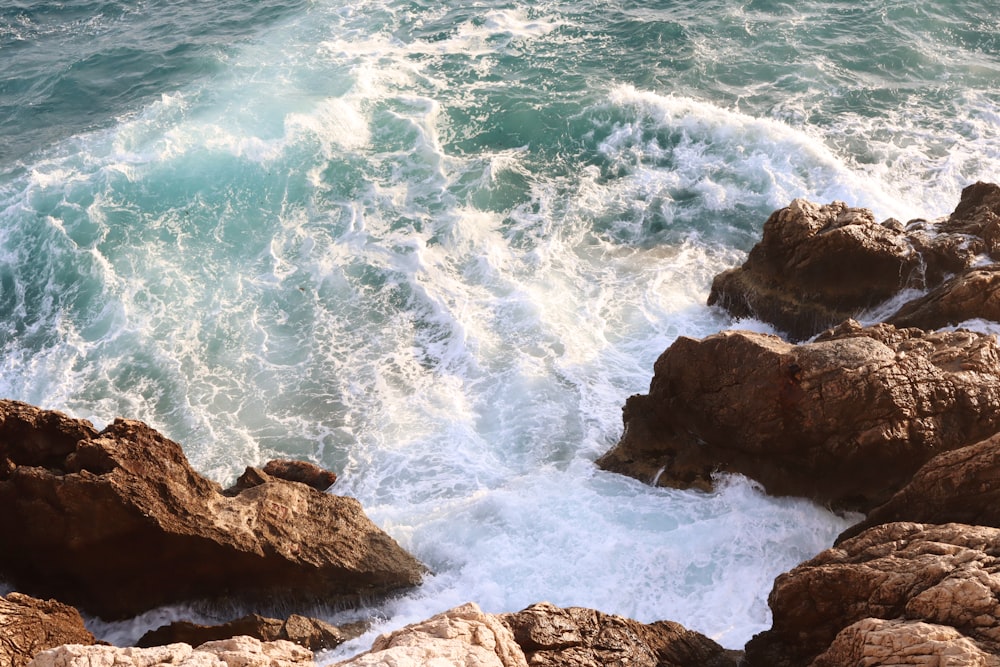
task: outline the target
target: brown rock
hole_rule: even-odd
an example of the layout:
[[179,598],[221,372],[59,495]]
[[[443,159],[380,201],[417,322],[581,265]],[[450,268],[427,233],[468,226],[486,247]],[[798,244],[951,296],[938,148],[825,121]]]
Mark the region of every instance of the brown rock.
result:
[[681,337],[656,361],[649,394],[629,397],[624,410],[625,431],[619,444],[596,462],[600,467],[645,481],[678,487],[710,488],[715,472],[738,472],[758,481],[773,495],[799,495],[844,508],[867,510],[887,501],[931,456],[978,441],[1000,430],[1000,356],[994,337],[964,331],[932,333],[883,325],[865,328],[851,321],[809,343],[796,346],[770,335],[731,330],[699,340]]
[[753,317],[773,324],[796,340],[804,339],[887,299],[909,284],[917,284],[922,280],[920,258],[900,228],[878,224],[869,210],[849,207],[841,201],[822,206],[803,200],[795,200],[788,207],[774,212],[764,224],[762,240],[753,248],[742,267],[724,272],[714,279],[708,303],[718,304],[737,317]]
[[649,624],[584,608],[560,608],[548,603],[539,603],[517,613],[500,615],[500,619],[511,628],[531,667],[603,667],[609,665],[622,665],[658,667],[736,667],[741,656],[740,652],[728,651],[707,637],[671,621],[661,621]]
[[874,619],[868,618],[851,625],[840,632],[827,650],[810,663],[810,667],[843,667],[857,665],[868,667],[925,667],[932,665],[939,667],[1000,667],[1000,657],[986,652],[954,628],[915,621]]
[[[792,340],[803,340],[890,298],[904,288],[934,289],[950,276],[958,274],[948,285],[900,311],[890,321],[899,325],[934,328],[979,317],[991,318],[997,311],[991,270],[967,278],[963,274],[981,265],[983,257],[1000,260],[1000,186],[978,182],[963,190],[960,202],[951,216],[934,221],[914,220],[904,226],[893,220],[878,224],[868,209],[851,208],[839,201],[823,206],[799,199],[772,214],[764,225],[762,238],[741,267],[724,272],[714,279],[708,303],[719,305],[737,317],[754,317],[770,323],[787,333]],[[989,290],[986,296],[973,293],[988,282]]]
[[195,649],[187,644],[181,643],[149,648],[65,645],[39,653],[31,663],[31,667],[93,667],[102,666],[125,667],[154,667],[158,666],[183,667],[314,667],[313,655],[311,651],[287,641],[263,642],[250,637],[236,637],[230,639],[205,643]]
[[885,503],[870,511],[864,521],[844,531],[838,539],[838,543],[879,524],[901,521],[938,524],[949,523],[962,523],[1000,528],[1000,433],[976,444],[940,454],[931,459],[913,475],[912,479]]
[[357,500],[321,493],[307,486],[274,478],[232,496],[223,495],[220,488],[191,469],[179,445],[139,422],[119,419],[99,434],[84,423],[12,401],[0,401],[0,459],[13,463],[0,477],[0,570],[21,589],[69,601],[93,613],[109,618],[129,616],[156,606],[185,599],[239,596],[250,602],[256,599],[330,600],[377,594],[418,583],[424,568],[366,518]]
[[72,607],[53,600],[41,600],[14,592],[0,598],[0,667],[21,667],[29,663],[39,652],[64,644],[95,644],[95,638],[85,627],[79,612]]
[[255,614],[251,614],[223,624],[215,625],[203,625],[185,621],[178,621],[147,632],[137,642],[138,647],[149,647],[181,642],[196,646],[209,641],[226,639],[237,636],[248,636],[265,641],[287,640],[314,651],[334,648],[350,638],[338,628],[321,620],[294,614],[284,621]]
[[324,491],[335,483],[337,478],[334,473],[312,463],[304,461],[279,459],[270,461],[263,467],[263,472],[277,478],[303,483],[320,491]]
[[970,269],[945,282],[924,296],[908,302],[885,321],[900,327],[917,327],[925,329],[937,329],[959,324],[970,319],[983,319],[1000,322],[1000,265],[995,264],[981,268]]
[[877,630],[891,635],[866,639],[862,634],[876,630],[871,625],[848,631],[835,650],[829,647],[846,628],[866,619],[898,619],[950,627],[981,652],[996,655],[1000,649],[1000,606],[996,603],[1000,588],[1000,529],[954,524],[936,526],[911,523],[893,523],[872,528],[778,577],[768,599],[773,615],[773,628],[754,637],[746,646],[747,667],[787,667],[807,665],[825,652],[833,651],[815,665],[870,663],[832,662],[832,655],[876,649],[849,647],[860,642],[883,646],[895,642],[898,647],[917,641],[912,626],[894,631],[883,626]]

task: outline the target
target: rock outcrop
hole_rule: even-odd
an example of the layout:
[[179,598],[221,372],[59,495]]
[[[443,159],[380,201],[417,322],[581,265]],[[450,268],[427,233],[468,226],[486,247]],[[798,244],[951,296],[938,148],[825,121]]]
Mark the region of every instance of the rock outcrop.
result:
[[230,496],[191,468],[179,445],[140,422],[120,419],[98,433],[89,423],[13,401],[0,401],[0,546],[0,572],[22,591],[62,600],[106,618],[126,617],[168,602],[223,596],[275,600],[349,599],[361,595],[372,595],[418,584],[425,569],[365,516],[357,500],[324,493],[299,483],[285,481],[260,472],[259,483]]
[[421,667],[431,664],[441,667],[602,667],[610,665],[629,665],[635,667],[736,667],[741,653],[726,650],[708,638],[670,622],[647,624],[582,608],[560,608],[547,603],[539,603],[517,613],[497,615],[485,614],[472,602],[440,614],[428,620],[379,637],[369,652],[340,663],[337,667],[372,667],[386,665],[397,667]]
[[661,621],[649,624],[584,608],[560,608],[547,603],[539,603],[517,613],[500,615],[500,619],[513,630],[515,640],[523,651],[530,667],[603,667],[609,665],[622,665],[658,667],[736,667],[742,652],[728,651],[707,637],[671,621]]
[[287,640],[313,651],[332,649],[359,634],[345,633],[339,628],[321,620],[294,614],[284,620],[265,617],[258,614],[251,614],[220,625],[205,625],[184,621],[178,621],[155,629],[144,634],[136,644],[140,647],[150,647],[176,643],[184,643],[197,646],[209,641],[215,641],[238,636],[249,636],[266,642],[280,640]]
[[263,642],[250,637],[236,637],[231,639],[205,643],[195,649],[187,644],[180,643],[150,648],[122,648],[110,646],[95,646],[65,645],[39,653],[31,663],[29,667],[94,667],[104,665],[118,667],[155,667],[159,666],[182,667],[315,667],[312,651],[287,641]]
[[837,544],[879,524],[903,521],[934,524],[959,523],[1000,528],[1000,433],[976,444],[937,455],[916,472],[910,481],[886,502],[870,511],[864,521],[849,528],[838,537]]
[[[987,279],[993,295],[993,278],[980,271],[977,275],[963,275],[987,261],[1000,261],[1000,185],[977,183],[963,190],[961,201],[951,216],[936,221],[914,220],[904,225],[892,219],[878,224],[870,210],[850,207],[839,201],[823,206],[799,199],[772,214],[764,224],[762,240],[751,250],[745,264],[715,277],[708,302],[719,305],[737,317],[753,317],[773,324],[795,340],[804,340],[896,295],[905,288],[932,289],[954,274],[959,274],[947,288],[918,307],[906,308],[888,321],[907,326],[940,327],[980,316],[983,297],[974,293]],[[966,280],[973,280],[979,287],[961,287]]]
[[[772,628],[754,637],[746,646],[747,667],[786,667],[846,665],[912,664],[899,661],[876,662],[876,658],[928,655],[937,657],[918,664],[990,665],[1000,649],[1000,529],[959,524],[929,525],[910,523],[894,523],[875,527],[822,553],[777,578],[768,600],[773,614]],[[867,655],[872,660],[836,662],[844,656]]]
[[740,473],[758,481],[773,495],[800,495],[843,508],[866,510],[886,502],[923,464],[938,453],[974,443],[1000,430],[1000,354],[994,337],[964,331],[932,333],[883,325],[865,328],[851,321],[809,343],[795,346],[775,336],[731,330],[699,340],[681,337],[657,360],[648,395],[630,396],[624,409],[625,432],[619,444],[597,461],[601,468],[669,486],[709,488],[716,472]]
[[0,597],[0,667],[22,667],[31,661],[38,652],[65,644],[93,645],[96,639],[86,628],[78,610],[54,600],[41,600],[13,592],[4,597]]

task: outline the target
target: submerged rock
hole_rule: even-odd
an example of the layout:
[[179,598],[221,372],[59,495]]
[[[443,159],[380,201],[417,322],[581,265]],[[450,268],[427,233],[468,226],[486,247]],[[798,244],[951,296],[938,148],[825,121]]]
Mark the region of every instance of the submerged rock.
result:
[[823,206],[799,199],[773,213],[764,224],[762,237],[741,267],[725,271],[714,279],[708,304],[719,305],[737,317],[753,317],[775,325],[793,340],[804,340],[896,295],[905,288],[932,289],[954,275],[947,285],[902,310],[888,320],[902,326],[939,327],[981,317],[991,318],[997,311],[995,269],[982,269],[983,262],[1000,261],[1000,185],[976,182],[963,190],[959,205],[949,217],[934,221],[915,220],[903,225],[897,221],[876,222],[871,211],[836,202]]
[[268,476],[258,484],[230,496],[191,468],[179,445],[139,421],[119,419],[98,434],[89,423],[12,401],[0,401],[0,564],[0,571],[22,590],[63,600],[107,619],[130,616],[153,607],[180,600],[234,596],[247,600],[332,600],[377,594],[418,584],[425,568],[365,516],[357,500],[323,493],[305,485]]
[[140,647],[149,647],[175,643],[184,643],[197,646],[206,642],[226,639],[237,636],[248,636],[264,641],[287,640],[313,651],[331,649],[359,634],[345,633],[339,628],[321,620],[294,614],[283,620],[251,614],[220,625],[205,625],[184,621],[178,621],[155,629],[144,634],[136,644]]
[[994,337],[965,331],[932,333],[883,325],[865,328],[851,321],[811,342],[797,346],[770,335],[729,330],[700,340],[681,337],[657,360],[648,394],[629,397],[624,410],[624,433],[619,443],[596,462],[600,467],[645,481],[683,488],[711,488],[713,475],[720,472],[740,473],[760,482],[771,495],[800,495],[843,508],[866,510],[886,502],[924,463],[938,453],[968,445],[1000,431],[1000,354]]
[[4,597],[0,597],[0,664],[4,667],[22,667],[30,662],[41,651],[65,644],[93,645],[96,639],[86,628],[78,610],[54,600],[41,600],[13,592]]
[[386,665],[397,667],[422,667],[426,665],[464,667],[602,667],[610,665],[628,665],[636,667],[736,667],[741,653],[726,650],[708,638],[670,622],[648,624],[583,608],[560,608],[547,603],[539,603],[517,613],[496,615],[485,614],[474,603],[468,603],[427,620],[380,637],[369,652],[340,663],[338,667],[372,667]]
[[[895,523],[875,527],[822,553],[777,578],[769,598],[773,619],[772,628],[754,637],[746,646],[747,667],[784,667],[848,665],[994,665],[1000,646],[1000,529],[959,524],[934,525]],[[916,654],[929,656],[925,662],[910,662]],[[867,655],[863,662],[854,658]]]
[[93,646],[65,645],[39,653],[31,663],[30,667],[94,667],[103,666],[126,667],[155,667],[160,665],[174,667],[311,667],[315,665],[312,652],[302,647],[287,641],[262,642],[250,637],[237,637],[230,639],[205,643],[195,648],[183,643],[179,643],[150,648],[124,648],[109,646]]

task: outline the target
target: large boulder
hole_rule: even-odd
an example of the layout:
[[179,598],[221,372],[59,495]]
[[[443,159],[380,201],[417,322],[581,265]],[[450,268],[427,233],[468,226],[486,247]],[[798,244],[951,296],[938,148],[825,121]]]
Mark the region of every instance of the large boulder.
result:
[[176,621],[145,633],[135,645],[142,647],[150,647],[176,643],[184,643],[197,646],[206,642],[226,639],[237,636],[249,636],[266,642],[280,640],[290,641],[313,651],[332,649],[349,639],[361,634],[344,632],[339,628],[319,619],[293,614],[284,620],[265,617],[258,614],[250,614],[226,623],[215,625],[198,624],[187,621]]
[[708,638],[670,622],[647,624],[582,608],[560,608],[548,603],[539,603],[517,613],[495,615],[483,613],[475,603],[469,603],[378,638],[370,651],[340,663],[336,667],[373,667],[387,665],[398,667],[558,667],[604,667],[610,665],[630,665],[634,667],[736,667],[742,654],[726,650]]
[[247,601],[347,600],[416,585],[425,568],[366,517],[358,501],[321,492],[304,484],[273,478],[260,471],[255,485],[230,495],[191,468],[180,446],[139,421],[119,419],[98,434],[88,423],[12,401],[0,401],[0,535],[0,572],[22,590],[72,603],[84,610],[108,618],[127,617],[159,605],[187,599],[239,596]]
[[937,329],[957,325],[972,319],[1000,321],[1000,264],[991,264],[986,266],[969,269],[944,282],[926,294],[907,302],[884,321],[900,327],[916,327],[926,329]]
[[513,630],[515,640],[524,652],[530,667],[603,667],[607,665],[629,665],[637,667],[736,667],[742,656],[742,652],[728,651],[709,638],[671,621],[660,621],[649,624],[584,608],[560,608],[548,603],[539,603],[519,612],[501,615],[500,619]]
[[883,325],[865,328],[850,320],[812,342],[795,346],[773,335],[731,330],[699,340],[681,337],[657,360],[648,394],[629,397],[623,411],[625,431],[619,443],[596,462],[600,467],[645,481],[683,488],[710,488],[716,472],[740,473],[758,481],[773,495],[802,495],[840,508],[867,510],[885,502],[927,461],[938,453],[971,444],[1000,431],[1000,358],[995,337],[966,331],[932,333]]
[[307,649],[287,641],[264,642],[250,637],[236,637],[230,639],[204,643],[196,648],[183,643],[147,648],[99,646],[64,645],[39,653],[29,665],[33,667],[197,667],[315,667],[313,653]]
[[962,523],[1000,528],[1000,433],[976,444],[939,454],[930,460],[913,475],[912,479],[885,503],[871,510],[864,521],[849,528],[838,537],[837,544],[879,524],[903,521],[937,524],[950,523]]
[[78,610],[54,600],[41,600],[13,592],[4,597],[0,597],[0,667],[22,667],[31,661],[38,652],[64,644],[76,644],[91,645],[95,643],[95,638],[86,628]]
[[[949,277],[979,267],[985,258],[1000,260],[1000,186],[978,182],[964,189],[958,206],[949,217],[933,221],[918,219],[904,225],[891,219],[879,224],[869,209],[853,208],[842,202],[820,205],[800,199],[773,213],[764,224],[762,237],[742,266],[722,273],[714,279],[708,304],[719,305],[737,317],[753,317],[773,324],[795,340],[805,339],[886,300],[905,288],[932,289]],[[934,297],[935,311],[928,304],[920,318],[908,311],[900,314],[900,324],[923,326],[920,322],[958,322],[988,315],[979,313],[979,302],[952,286],[948,298]]]
[[[791,667],[845,665],[913,664],[901,658],[922,653],[933,657],[919,664],[955,665],[994,664],[980,655],[996,656],[1000,651],[1000,529],[959,524],[931,525],[897,522],[872,528],[777,577],[768,601],[773,615],[772,628],[754,637],[746,646],[747,667]],[[835,655],[852,656],[869,654],[871,661],[835,661]],[[968,662],[947,662],[958,650],[970,657]],[[902,622],[889,625],[865,619]],[[883,661],[887,653],[899,661]]]

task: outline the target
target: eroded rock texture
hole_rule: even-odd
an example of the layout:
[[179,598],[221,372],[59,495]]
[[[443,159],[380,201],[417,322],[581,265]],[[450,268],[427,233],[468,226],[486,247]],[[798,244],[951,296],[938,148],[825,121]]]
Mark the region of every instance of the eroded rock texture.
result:
[[[970,655],[996,655],[1000,649],[1000,529],[959,524],[929,525],[910,523],[894,523],[875,527],[822,553],[777,578],[768,600],[773,614],[773,628],[752,638],[745,650],[749,667],[783,667],[840,664],[912,664],[905,662],[835,662],[835,656],[867,654],[882,660],[896,651],[898,657],[917,654],[946,655],[955,647]],[[865,619],[900,620],[902,625],[870,623],[851,628]],[[937,658],[920,664],[945,664]]]
[[962,523],[1000,528],[1000,433],[978,443],[940,454],[931,459],[913,475],[912,479],[886,502],[870,511],[865,520],[845,531],[838,539],[838,543],[879,524],[902,521],[939,524],[948,523]]
[[147,632],[137,642],[138,647],[149,647],[175,643],[184,643],[197,646],[206,642],[230,638],[236,636],[248,636],[264,641],[287,640],[314,651],[334,648],[353,636],[322,620],[294,614],[283,620],[251,614],[220,625],[206,625],[183,621],[178,621]]
[[419,583],[424,568],[365,516],[357,500],[320,492],[308,486],[271,477],[261,471],[254,486],[225,496],[218,486],[190,468],[180,446],[139,421],[118,419],[99,434],[86,422],[11,401],[0,401],[0,558],[0,570],[21,590],[74,603],[80,608],[105,617],[122,617],[177,600],[231,596],[287,600],[347,598],[384,592]]
[[31,667],[249,667],[314,667],[313,652],[287,641],[263,642],[250,637],[236,637],[231,639],[205,643],[195,649],[187,644],[180,643],[150,648],[66,645],[42,652],[30,663]]
[[839,507],[866,510],[885,502],[933,455],[973,443],[1000,430],[1000,357],[994,337],[964,331],[932,333],[883,325],[865,328],[851,321],[809,343],[796,346],[771,335],[730,330],[699,340],[681,337],[657,360],[648,395],[630,396],[624,409],[625,432],[619,444],[596,462],[605,469],[669,486],[710,488],[714,472],[738,472],[758,481],[773,495],[800,495]]
[[95,638],[86,628],[78,610],[54,600],[41,600],[14,592],[0,598],[0,667],[22,667],[41,651],[64,644],[94,644]]
[[[772,214],[764,225],[762,239],[751,251],[743,266],[722,273],[714,280],[708,303],[719,305],[737,317],[753,317],[773,324],[795,340],[804,340],[896,295],[905,288],[940,289],[908,306],[887,320],[902,326],[939,327],[997,313],[996,267],[982,268],[982,264],[1000,260],[1000,186],[979,182],[964,189],[959,205],[949,217],[934,221],[915,220],[904,225],[894,220],[877,223],[871,211],[836,202],[824,206],[799,199]],[[957,276],[944,286],[940,284],[951,276]]]

